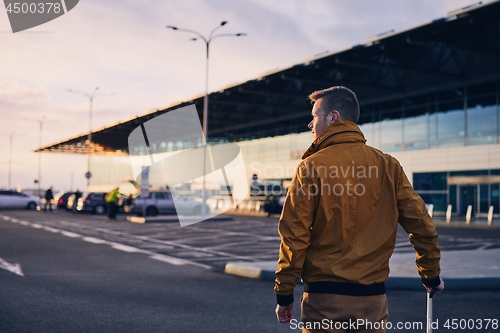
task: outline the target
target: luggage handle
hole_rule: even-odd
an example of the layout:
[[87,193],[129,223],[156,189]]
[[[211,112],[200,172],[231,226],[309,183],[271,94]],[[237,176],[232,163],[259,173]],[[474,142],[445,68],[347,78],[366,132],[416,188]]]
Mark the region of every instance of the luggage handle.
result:
[[432,324],[433,318],[432,314],[433,314],[432,300],[436,290],[435,288],[432,288],[430,292],[427,292],[427,312],[426,329],[426,333],[432,333]]

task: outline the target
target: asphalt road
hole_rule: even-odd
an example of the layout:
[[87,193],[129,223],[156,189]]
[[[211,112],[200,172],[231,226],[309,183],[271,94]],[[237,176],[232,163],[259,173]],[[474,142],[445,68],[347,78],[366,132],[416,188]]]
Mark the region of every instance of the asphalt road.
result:
[[[0,211],[0,219],[12,218],[19,223],[27,222],[31,227],[54,229],[71,234],[71,233],[90,241],[112,243],[135,248],[139,251],[160,255],[165,259],[181,260],[190,264],[222,270],[227,262],[242,261],[273,261],[277,259],[279,243],[276,218],[235,216],[233,221],[206,221],[181,228],[178,222],[139,224],[127,222],[122,214],[117,221],[111,221],[102,216],[87,214],[74,215],[65,211],[57,211],[53,213],[46,213],[20,210],[12,211]],[[500,248],[500,229],[463,229],[444,227],[438,227],[440,247],[443,251],[456,250],[483,250]],[[408,235],[399,227],[395,252],[414,252],[413,248],[408,240]]]
[[[263,218],[238,218],[234,221],[200,223],[192,230],[181,228],[175,223],[148,225],[136,225],[122,221],[110,222],[99,216],[85,215],[74,216],[65,212],[47,213],[19,211],[0,211],[0,257],[4,262],[20,265],[23,276],[0,268],[0,332],[277,332],[292,331],[289,325],[278,324],[274,317],[275,298],[272,290],[273,282],[248,279],[221,274],[217,269],[220,262],[237,255],[252,261],[266,255],[275,255],[277,249],[270,247],[277,241],[265,237],[275,237],[275,220]],[[484,329],[488,319],[500,320],[500,292],[444,292],[434,299],[434,318],[440,323],[437,332],[500,332],[500,328],[490,321],[488,329]],[[388,291],[390,321],[394,326],[393,332],[425,332],[418,325],[425,321],[425,291]],[[453,229],[447,228],[440,233],[450,237],[448,244],[458,248],[485,246],[497,246],[500,232],[494,231]],[[257,235],[251,248],[257,251],[256,257],[237,243]],[[453,329],[453,318],[458,327],[468,324],[472,329]],[[395,329],[398,322],[416,329]],[[300,299],[300,286],[294,297]],[[295,317],[299,318],[299,310],[296,306]],[[447,320],[450,325],[449,329],[443,328]],[[263,242],[263,249],[256,245]]]

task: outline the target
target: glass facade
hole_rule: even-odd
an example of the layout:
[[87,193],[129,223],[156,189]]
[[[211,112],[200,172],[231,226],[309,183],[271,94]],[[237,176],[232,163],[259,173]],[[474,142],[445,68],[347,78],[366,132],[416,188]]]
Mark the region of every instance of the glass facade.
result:
[[365,122],[360,126],[365,135],[368,144],[387,152],[457,146],[491,144],[499,143],[500,120],[499,109],[499,85],[496,81],[475,86],[449,89],[442,92],[402,99],[399,104],[394,102],[385,102],[377,105],[363,106],[360,111],[363,120],[363,112],[367,110],[377,116],[369,122]]
[[463,171],[443,172],[413,173],[413,185],[416,191],[427,204],[433,204],[436,212],[444,212],[450,203],[452,206],[452,213],[457,215],[464,216],[469,205],[472,206],[472,211],[473,215],[487,215],[490,206],[494,206],[494,215],[499,215],[500,206],[499,187],[498,177],[500,174],[500,170],[485,170]]
[[380,146],[383,150],[388,152],[401,150],[403,142],[403,119],[385,119],[380,122],[380,135],[381,139]]
[[[360,128],[364,134],[368,144],[386,152],[472,145],[495,144],[499,143],[500,131],[499,89],[496,81],[486,84],[458,89],[454,88],[443,92],[414,97],[397,102],[391,102],[368,106],[361,108],[361,115],[365,111],[372,113],[372,121],[360,124]],[[292,152],[302,152],[313,142],[309,131],[303,133],[246,141],[238,142],[243,151],[245,158],[262,162],[275,162],[293,159],[299,159],[301,154]]]
[[[360,127],[367,140],[367,144],[387,152],[457,146],[492,144],[499,143],[500,133],[499,82],[492,82],[484,84],[467,87],[449,89],[439,92],[393,100],[370,105],[361,105]],[[312,143],[311,133],[309,131],[280,136],[249,140],[237,142],[243,152],[243,156],[249,160],[263,162],[276,162],[299,159],[304,150]],[[180,142],[164,142],[152,148],[155,153],[178,151],[201,145],[201,141],[196,144]],[[209,138],[207,142],[215,144],[230,142],[225,138]],[[304,130],[307,130],[307,123],[304,123]],[[136,148],[143,149],[146,155],[146,147]],[[139,152],[130,152],[135,155]]]
[[428,147],[429,133],[429,114],[425,114],[423,115],[414,117],[406,118],[404,120],[404,143],[405,141],[404,150],[426,149]]
[[447,172],[436,172],[434,173],[415,173],[413,176],[413,185],[416,191],[427,204],[434,204],[434,211],[445,211],[447,206],[448,191],[447,184]]
[[237,142],[241,150],[246,163],[258,162],[262,163],[269,162],[280,162],[299,159],[312,142],[312,136],[310,132],[304,132],[297,134],[291,134],[282,136],[246,141]]

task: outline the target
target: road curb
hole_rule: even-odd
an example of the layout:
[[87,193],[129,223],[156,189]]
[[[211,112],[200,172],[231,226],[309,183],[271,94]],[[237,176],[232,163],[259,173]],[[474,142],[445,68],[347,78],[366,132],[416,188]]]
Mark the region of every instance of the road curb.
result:
[[[481,277],[459,278],[443,277],[445,284],[446,290],[460,290],[493,291],[500,291],[500,277],[488,277],[490,278]],[[224,273],[241,277],[271,281],[275,281],[275,272],[273,271],[250,266],[246,266],[242,264],[232,263],[227,263],[225,266]],[[422,290],[422,283],[420,278],[394,276],[389,278],[385,285],[387,290]]]
[[500,229],[500,225],[498,224],[499,223],[490,225],[482,223],[472,223],[468,224],[464,222],[452,222],[450,223],[438,221],[434,221],[434,224],[438,227],[449,227],[454,228],[475,229]]

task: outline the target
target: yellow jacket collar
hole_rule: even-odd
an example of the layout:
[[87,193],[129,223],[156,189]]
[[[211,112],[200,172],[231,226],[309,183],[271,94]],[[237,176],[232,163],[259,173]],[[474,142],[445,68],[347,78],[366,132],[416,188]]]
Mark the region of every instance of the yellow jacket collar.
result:
[[359,128],[354,122],[348,121],[340,121],[333,124],[326,128],[322,135],[315,140],[302,156],[302,160],[310,156],[316,152],[322,149],[331,145],[342,143],[349,143],[361,142],[365,143],[366,141],[363,134]]

